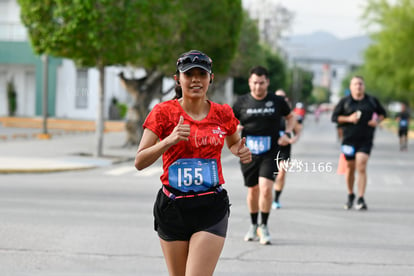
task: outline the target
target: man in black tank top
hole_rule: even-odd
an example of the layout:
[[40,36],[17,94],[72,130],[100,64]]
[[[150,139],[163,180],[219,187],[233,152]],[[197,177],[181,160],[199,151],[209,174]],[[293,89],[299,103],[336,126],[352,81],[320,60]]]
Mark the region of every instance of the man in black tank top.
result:
[[357,181],[358,189],[358,199],[355,208],[359,210],[368,210],[364,198],[367,180],[366,167],[373,144],[374,135],[375,129],[381,121],[385,118],[386,114],[385,110],[376,98],[365,93],[365,86],[363,78],[359,76],[355,76],[351,79],[350,86],[351,94],[341,99],[334,109],[332,116],[332,121],[341,124],[343,129],[343,135],[341,148],[347,162],[347,169],[345,175],[348,192],[348,200],[344,207],[347,210],[352,208],[355,195],[353,191],[355,175],[355,171],[358,171],[358,177]]
[[[283,116],[287,121],[285,134],[280,140],[281,145],[287,145],[295,122],[294,116],[284,98],[268,92],[269,80],[267,69],[261,66],[251,68],[249,82],[250,93],[240,96],[237,100],[233,107],[234,114],[240,122],[241,135],[246,138],[246,144],[249,148],[252,154],[253,161],[248,164],[241,164],[241,168],[244,178],[244,183],[248,188],[247,199],[247,203],[252,223],[245,237],[245,241],[250,241],[255,240],[260,237],[260,244],[270,244],[271,240],[267,225],[272,202],[272,188],[277,172],[276,156],[279,149],[278,141],[279,137],[280,121]],[[261,221],[259,226],[258,221],[259,211]]]

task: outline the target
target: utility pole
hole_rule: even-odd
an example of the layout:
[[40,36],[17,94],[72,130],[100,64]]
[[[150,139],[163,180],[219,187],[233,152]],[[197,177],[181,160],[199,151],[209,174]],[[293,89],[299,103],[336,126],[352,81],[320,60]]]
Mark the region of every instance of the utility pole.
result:
[[293,74],[292,81],[293,79],[292,90],[292,105],[294,106],[299,100],[299,74],[297,65],[295,60],[294,59],[293,68]]
[[48,132],[47,128],[48,110],[48,63],[49,59],[47,54],[43,54],[42,57],[41,56],[43,68],[42,67],[43,81],[42,85],[43,89],[42,108],[43,128],[42,133],[38,135],[39,140],[40,139],[49,139],[52,137],[51,136]]

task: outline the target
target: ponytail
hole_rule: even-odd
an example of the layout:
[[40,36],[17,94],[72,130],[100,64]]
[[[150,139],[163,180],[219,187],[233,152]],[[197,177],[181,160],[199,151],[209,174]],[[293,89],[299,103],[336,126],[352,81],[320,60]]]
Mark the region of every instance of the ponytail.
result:
[[174,99],[177,99],[182,98],[182,90],[181,86],[180,86],[176,84],[175,87],[175,95]]
[[177,99],[182,98],[182,89],[180,85],[179,84],[178,75],[179,77],[180,72],[177,70],[175,74],[175,76],[177,79],[175,86],[175,95],[174,99]]

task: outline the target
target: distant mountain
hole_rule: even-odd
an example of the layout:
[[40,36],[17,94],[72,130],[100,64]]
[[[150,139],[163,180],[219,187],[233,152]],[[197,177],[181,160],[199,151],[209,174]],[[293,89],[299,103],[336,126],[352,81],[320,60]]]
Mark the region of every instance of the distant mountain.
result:
[[350,64],[359,65],[363,63],[363,56],[364,52],[371,43],[371,39],[367,36],[359,36],[346,39],[339,39],[330,33],[324,32],[316,32],[308,35],[303,35],[293,36],[283,41],[282,46],[283,49],[286,53],[289,59],[298,58],[328,59],[330,60],[345,61]]
[[321,45],[321,44],[334,42],[339,40],[337,37],[330,33],[321,31],[320,31],[309,34],[299,35],[288,37],[285,42],[289,44],[290,45],[301,45],[305,44],[308,46],[314,46]]

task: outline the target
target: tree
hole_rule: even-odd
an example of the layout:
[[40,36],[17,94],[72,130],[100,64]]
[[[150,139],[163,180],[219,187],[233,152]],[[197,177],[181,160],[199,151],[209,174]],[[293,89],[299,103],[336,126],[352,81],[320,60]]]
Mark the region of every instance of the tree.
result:
[[396,0],[394,5],[389,4],[386,0],[370,0],[363,14],[367,27],[375,27],[377,31],[373,32],[371,35],[373,43],[365,52],[365,63],[362,69],[367,85],[376,90],[380,94],[383,99],[406,100],[414,105],[414,63],[412,45],[414,45],[414,1],[410,0]]
[[269,49],[267,49],[266,60],[266,64],[269,70],[270,74],[270,83],[269,88],[268,88],[270,92],[274,92],[279,89],[283,89],[286,87],[287,81],[287,75],[285,63],[279,55],[275,54]]
[[230,71],[229,75],[233,77],[237,77],[246,78],[249,70],[253,65],[265,63],[265,54],[262,47],[260,43],[259,32],[257,22],[249,17],[248,13],[244,10],[241,28],[241,33],[239,38],[238,45],[234,60],[232,62]]
[[308,105],[309,104],[313,104],[314,103],[319,104],[327,102],[329,102],[329,98],[330,92],[328,88],[320,86],[315,86],[317,87],[314,87],[311,94],[307,100]]
[[270,84],[269,91],[273,92],[281,88],[287,91],[288,84],[287,67],[280,55],[279,46],[279,42],[283,35],[290,27],[293,18],[293,14],[283,6],[275,4],[268,0],[264,1],[250,1],[247,7],[247,12],[243,19],[242,31],[236,60],[232,66],[232,72],[235,77],[234,82],[234,89],[236,94],[244,94],[249,92],[248,81],[248,73],[250,68],[257,65],[265,66],[269,71]]
[[303,70],[302,70],[301,74],[302,76],[301,83],[300,87],[301,86],[300,94],[301,96],[299,100],[302,100],[306,102],[307,100],[311,95],[313,88],[313,81],[312,83],[313,77],[313,73],[309,71]]
[[242,76],[236,77],[234,79],[234,93],[240,95],[248,93],[250,89],[248,85],[249,71],[252,67],[259,65],[266,67],[268,69],[270,84],[268,88],[268,92],[274,92],[280,88],[284,88],[286,84],[286,69],[285,64],[279,56],[268,49],[267,49],[265,45],[260,45],[259,54],[263,55],[263,59],[258,60],[250,64],[250,65],[246,71]]
[[313,88],[313,73],[295,65],[290,71],[288,75],[288,79],[287,81],[290,85],[290,89],[291,100],[294,105],[297,102],[308,102],[308,99],[310,99]]
[[147,114],[149,105],[153,99],[162,98],[162,80],[164,76],[172,76],[176,70],[174,61],[177,55],[192,49],[202,50],[213,59],[213,70],[215,74],[215,78],[213,86],[209,93],[214,93],[214,87],[220,86],[227,77],[231,63],[234,58],[239,41],[242,18],[242,8],[240,0],[218,0],[214,1],[204,0],[200,1],[186,0],[177,1],[176,12],[167,14],[158,20],[170,23],[169,28],[173,28],[173,33],[169,36],[165,36],[154,33],[157,39],[151,40],[152,46],[140,50],[140,55],[136,54],[134,59],[130,60],[130,64],[139,67],[144,67],[147,73],[145,78],[137,79],[129,79],[120,74],[121,82],[134,99],[134,104],[129,112],[130,116],[127,121],[128,139],[129,144],[138,144],[142,131],[142,125]]
[[234,93],[239,95],[243,94],[248,93],[249,89],[248,84],[248,77],[249,71],[253,66],[258,65],[264,65],[266,61],[265,55],[261,44],[260,43],[259,32],[257,22],[250,18],[246,11],[245,13],[244,11],[241,29],[241,33],[235,58],[231,66],[230,74],[234,79]]
[[242,15],[241,0],[194,1],[190,0],[173,1],[169,0],[145,1],[140,0],[120,1],[111,0],[99,1],[57,1],[45,0],[34,3],[27,0],[19,0],[22,10],[22,20],[28,28],[33,47],[38,54],[44,53],[72,59],[80,66],[96,66],[100,72],[100,103],[97,128],[97,156],[102,154],[103,131],[104,67],[113,64],[127,64],[145,68],[147,73],[145,78],[138,80],[129,80],[120,76],[128,91],[134,96],[133,113],[135,118],[130,125],[133,129],[140,128],[148,110],[149,103],[155,98],[162,96],[162,80],[165,75],[172,75],[175,70],[174,61],[178,54],[194,48],[205,52],[215,61],[213,67],[216,76],[215,83],[219,82],[228,71],[238,45]]
[[99,1],[87,0],[83,1],[49,0],[34,1],[26,0],[18,0],[21,8],[21,18],[29,33],[33,49],[38,54],[45,54],[72,59],[80,67],[96,67],[100,73],[99,82],[99,90],[98,113],[96,123],[96,155],[102,157],[104,117],[104,98],[105,66],[119,64],[125,64],[140,53],[148,53],[147,49],[155,44],[154,34],[161,37],[169,37],[173,30],[163,18],[169,18],[170,14],[175,12],[176,6],[175,1],[163,0],[154,1],[124,0],[105,0]]

